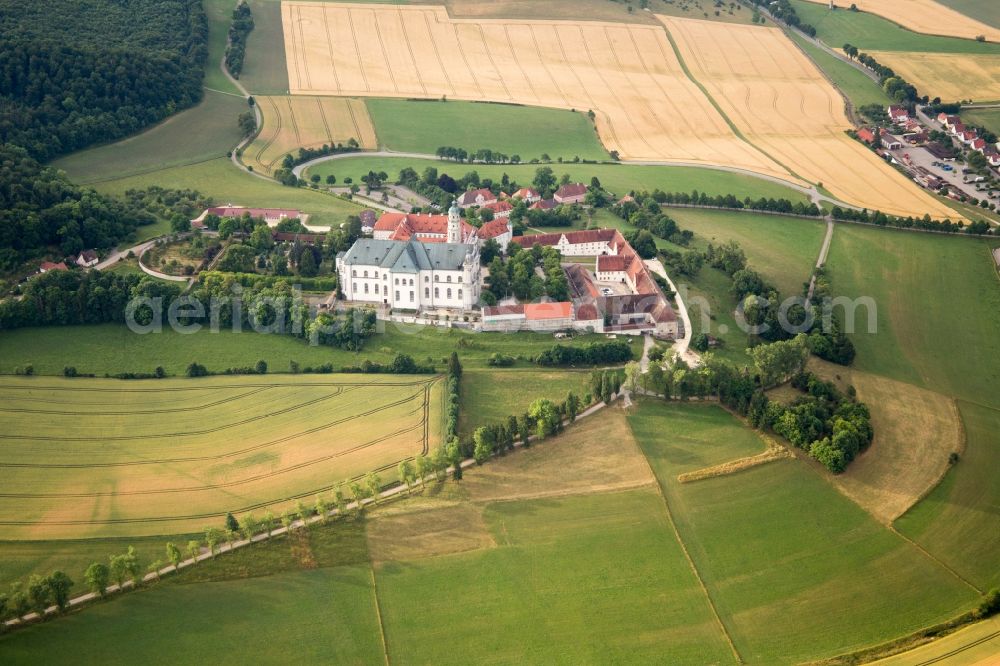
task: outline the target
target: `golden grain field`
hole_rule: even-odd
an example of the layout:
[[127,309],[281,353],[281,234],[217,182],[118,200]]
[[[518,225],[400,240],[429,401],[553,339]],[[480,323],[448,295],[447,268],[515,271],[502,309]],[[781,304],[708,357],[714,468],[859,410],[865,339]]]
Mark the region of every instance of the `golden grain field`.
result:
[[387,480],[394,476],[396,463],[436,445],[441,433],[441,383],[437,378],[345,375],[305,375],[293,377],[241,376],[130,382],[97,379],[9,378],[0,379],[0,403],[5,425],[0,435],[0,466],[5,480],[0,495],[0,522],[8,539],[54,539],[184,533],[201,530],[229,512],[273,510],[276,514],[299,496],[312,505],[315,493],[379,468]]
[[298,2],[283,2],[282,7],[290,90],[294,94],[437,98],[501,101],[548,107],[595,111],[598,130],[608,150],[617,150],[623,159],[686,162],[708,165],[728,165],[795,181],[787,172],[737,137],[693,82],[685,76],[661,28],[620,23],[451,19],[440,6],[391,6]]
[[921,94],[953,101],[971,99],[975,101],[1000,101],[1000,55],[980,55],[937,53],[891,52],[872,51],[871,55],[917,87]]
[[844,133],[851,126],[839,93],[821,74],[814,65],[779,29],[659,16],[678,46],[681,56],[695,79],[700,82],[747,139],[794,173],[811,182],[818,182],[843,201],[893,214],[958,218],[958,214],[922,190],[906,177],[889,167],[875,154]]
[[260,172],[271,174],[287,153],[295,154],[300,147],[317,148],[325,144],[347,143],[352,137],[364,148],[375,148],[377,144],[374,127],[363,100],[351,98],[304,96],[257,96],[256,101],[263,115],[263,127],[258,136],[244,152],[244,162]]
[[[990,26],[932,0],[852,0],[848,2],[837,0],[836,4],[844,11],[844,7],[854,3],[859,10],[871,13],[890,20],[915,32],[971,39],[981,35],[991,42],[1000,42],[1000,30]],[[807,0],[814,3],[827,5],[829,0]],[[994,0],[983,0],[987,2]]]

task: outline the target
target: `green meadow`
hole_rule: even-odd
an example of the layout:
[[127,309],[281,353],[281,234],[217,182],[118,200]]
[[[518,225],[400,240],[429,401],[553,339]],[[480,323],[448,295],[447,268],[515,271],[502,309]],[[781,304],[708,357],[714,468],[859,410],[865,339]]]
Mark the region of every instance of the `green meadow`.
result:
[[289,93],[289,87],[285,54],[284,37],[281,15],[281,3],[274,0],[248,0],[254,19],[254,28],[247,40],[246,54],[240,81],[251,94],[268,95],[285,95]]
[[826,51],[817,47],[794,31],[787,31],[789,36],[817,65],[829,78],[835,86],[843,92],[855,108],[870,104],[888,105],[892,103],[888,96],[876,82],[861,71],[831,55]]
[[905,51],[983,54],[1000,52],[1000,44],[984,43],[956,38],[921,34],[909,30],[876,15],[863,12],[852,12],[843,8],[831,11],[824,5],[798,0],[789,0],[802,21],[814,26],[817,31],[817,37],[831,47],[837,49],[847,42],[864,50]]
[[1000,27],[1000,5],[980,0],[935,0],[937,2],[985,23],[996,27]]
[[742,429],[738,421],[717,407],[677,405],[644,400],[628,420],[656,475],[678,530],[743,660],[748,663],[789,663],[831,657],[908,633],[959,614],[975,602],[978,595],[949,571],[882,526],[839,493],[812,468],[795,459],[783,459],[731,475],[681,485],[676,479],[678,474],[754,452],[727,434]]
[[478,427],[485,424],[505,422],[510,415],[520,416],[527,411],[533,401],[538,398],[545,398],[557,402],[564,400],[568,392],[573,391],[581,400],[589,390],[589,371],[573,371],[522,367],[517,369],[501,370],[491,368],[471,370],[463,373],[461,384],[461,410],[459,424],[459,431],[468,437]]
[[592,124],[582,112],[504,104],[430,100],[426,101],[368,98],[366,103],[374,124],[380,145],[390,150],[433,154],[440,146],[453,146],[473,152],[482,148],[500,150],[509,155],[520,155],[523,161],[541,157],[544,152],[556,159],[572,160],[574,156],[592,160],[608,160],[609,155],[602,145]]
[[962,109],[961,114],[962,120],[967,123],[971,123],[985,128],[995,133],[1000,133],[1000,108],[984,108],[980,109]]

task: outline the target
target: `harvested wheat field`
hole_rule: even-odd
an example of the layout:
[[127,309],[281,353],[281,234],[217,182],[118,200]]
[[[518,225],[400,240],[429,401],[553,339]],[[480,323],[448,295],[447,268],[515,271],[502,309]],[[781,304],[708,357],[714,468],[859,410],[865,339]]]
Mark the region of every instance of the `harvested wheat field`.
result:
[[244,161],[258,171],[270,174],[278,167],[286,154],[295,154],[300,147],[313,148],[340,143],[345,144],[353,138],[364,148],[376,148],[377,142],[374,127],[363,100],[350,98],[299,96],[260,96],[255,98],[263,115],[263,127],[258,136],[244,152]]
[[616,150],[623,159],[686,162],[708,165],[728,165],[795,181],[793,177],[745,142],[739,140],[700,90],[685,75],[660,27],[617,23],[451,19],[443,7],[284,2],[282,8],[290,88],[292,94],[436,98],[484,100],[579,110],[595,110],[597,128],[608,150]]
[[839,93],[779,29],[660,16],[676,44],[693,78],[703,85],[729,118],[749,140],[791,171],[807,180],[820,183],[842,200],[891,214],[959,218],[958,214],[923,191],[908,179],[885,164],[879,157],[844,133],[851,125],[846,116],[843,101]]
[[890,52],[871,52],[871,55],[917,87],[921,94],[948,100],[1000,101],[1000,55],[980,55],[936,53]]
[[953,400],[941,394],[880,376],[812,359],[809,368],[827,380],[834,381],[844,390],[849,383],[856,388],[859,399],[870,406],[875,437],[870,447],[853,461],[844,474],[832,478],[841,491],[868,511],[883,524],[890,524],[934,488],[948,469],[948,456],[965,448],[962,421]]
[[[915,32],[971,39],[981,35],[991,42],[1000,42],[1000,30],[990,26],[932,0],[852,0],[845,5],[856,4],[859,10],[883,17]],[[819,4],[827,5],[829,0],[806,0]],[[843,8],[846,3],[842,0],[834,3]]]
[[5,425],[0,435],[0,462],[5,480],[0,495],[0,522],[8,539],[53,539],[186,533],[200,530],[228,512],[280,510],[298,496],[311,503],[315,493],[377,468],[390,479],[399,460],[427,451],[441,436],[440,382],[433,378],[343,375],[283,377],[237,376],[143,382],[88,379],[61,380],[54,378],[0,380],[0,401]]

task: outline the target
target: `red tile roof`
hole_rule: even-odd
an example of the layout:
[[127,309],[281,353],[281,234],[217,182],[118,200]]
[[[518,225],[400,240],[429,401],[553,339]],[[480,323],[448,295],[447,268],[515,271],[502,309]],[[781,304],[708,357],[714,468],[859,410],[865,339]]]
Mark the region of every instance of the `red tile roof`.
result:
[[507,219],[498,219],[486,223],[479,229],[478,236],[482,239],[486,239],[495,238],[508,232],[510,229]]
[[504,212],[513,210],[513,205],[506,201],[496,201],[496,202],[484,204],[483,208],[492,210],[496,213],[500,212]]
[[577,308],[576,317],[577,321],[591,321],[604,319],[597,307],[594,303],[585,303]]
[[496,201],[496,197],[491,190],[484,188],[479,188],[481,189],[471,190],[466,192],[459,196],[458,201],[460,205],[470,205],[476,203],[477,197],[482,196],[485,203]]
[[531,188],[521,188],[515,192],[512,196],[515,198],[527,199],[530,198],[537,198],[540,196],[538,192]]
[[[526,247],[530,247],[537,243],[543,245],[556,246],[562,237],[566,235],[567,243],[574,244],[604,242],[613,243],[611,242],[624,243],[624,237],[615,229],[599,229],[595,230],[584,230],[542,234],[515,237],[512,241]],[[527,241],[526,245],[521,241]]]
[[53,270],[58,270],[65,271],[69,269],[64,262],[52,263],[54,262],[45,261],[40,264],[40,270],[47,272]]
[[626,267],[626,257],[615,255],[602,255],[597,257],[597,263],[596,268],[598,272],[619,271],[624,271]]
[[[389,213],[382,214],[373,227],[375,231],[393,231],[390,240],[408,240],[414,235],[422,241],[444,241],[447,234],[448,215]],[[461,221],[463,240],[468,239],[476,229],[464,220]],[[443,238],[428,238],[427,235],[437,235]]]
[[507,305],[487,306],[483,308],[483,317],[490,317],[510,315],[524,315],[524,306],[520,304],[516,304],[514,305]]
[[538,320],[568,318],[572,317],[572,302],[546,302],[548,303],[527,304],[523,305],[525,318],[529,320]]
[[539,210],[547,210],[554,209],[558,204],[552,199],[545,199],[534,202],[530,207],[530,209]]
[[857,131],[858,138],[868,143],[873,143],[875,139],[875,135],[870,129],[866,128],[862,128]]
[[572,183],[570,184],[562,185],[554,194],[555,197],[564,198],[586,195],[587,189],[586,185],[579,183]]

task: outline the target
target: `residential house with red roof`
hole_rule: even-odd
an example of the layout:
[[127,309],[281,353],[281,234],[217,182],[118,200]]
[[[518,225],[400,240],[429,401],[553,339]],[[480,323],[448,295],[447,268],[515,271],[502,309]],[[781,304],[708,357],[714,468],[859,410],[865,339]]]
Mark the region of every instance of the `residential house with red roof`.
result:
[[470,190],[461,194],[457,200],[457,205],[461,208],[467,208],[475,206],[483,206],[497,201],[497,197],[488,189],[482,188],[480,189]]
[[479,229],[477,235],[481,247],[487,241],[491,239],[497,242],[502,252],[506,253],[509,244],[512,238],[513,234],[512,226],[507,217],[503,217],[483,224]]
[[553,198],[557,204],[566,204],[583,203],[587,193],[587,186],[581,183],[570,183],[562,186],[554,193]]
[[892,123],[905,123],[909,118],[908,110],[904,107],[896,105],[888,106],[888,115]]
[[38,272],[43,274],[52,271],[67,271],[68,269],[67,265],[63,262],[56,263],[48,261],[43,261],[41,264]]
[[540,194],[532,188],[522,188],[513,193],[512,198],[524,200],[526,202],[530,204],[541,200]]
[[496,202],[484,205],[482,208],[493,212],[495,218],[508,218],[513,210],[513,205],[509,201],[501,200]]
[[95,266],[99,263],[99,258],[97,252],[92,249],[81,251],[74,261],[79,267],[88,268]]

